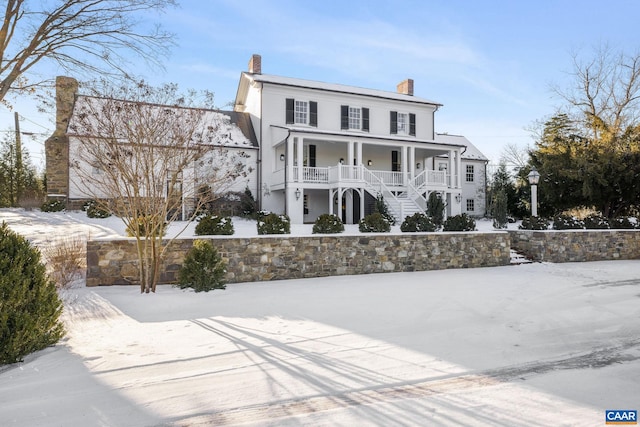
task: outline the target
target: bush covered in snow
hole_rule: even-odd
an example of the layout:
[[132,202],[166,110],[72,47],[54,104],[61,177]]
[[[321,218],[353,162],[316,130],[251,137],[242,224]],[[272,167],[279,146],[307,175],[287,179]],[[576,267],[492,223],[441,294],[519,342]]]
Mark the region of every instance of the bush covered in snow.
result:
[[475,220],[467,215],[468,214],[463,213],[463,214],[452,216],[446,219],[443,225],[443,231],[475,231],[476,226]]
[[26,355],[54,344],[64,335],[64,328],[59,319],[62,312],[62,303],[58,296],[54,282],[47,276],[45,267],[41,262],[41,255],[27,240],[8,229],[7,225],[3,223],[0,227],[0,365],[19,361]]
[[586,229],[609,229],[610,225],[608,219],[598,214],[592,214],[586,217],[582,220]]
[[637,228],[637,224],[631,221],[632,220],[628,217],[619,217],[610,220],[610,228],[613,229],[632,229]]
[[364,233],[373,232],[389,232],[391,227],[389,220],[379,212],[376,212],[371,214],[364,217],[359,223],[359,231]]
[[329,234],[342,233],[344,230],[344,225],[341,219],[337,215],[331,214],[322,214],[317,218],[315,222],[312,230],[313,234]]
[[286,215],[279,215],[262,211],[258,213],[257,224],[257,231],[259,235],[276,234],[290,234],[290,218]]
[[230,217],[225,217],[209,214],[199,219],[195,229],[195,235],[234,235],[234,230],[233,223]]
[[402,232],[432,232],[436,231],[437,227],[433,220],[425,214],[418,212],[411,216],[407,216],[401,225],[400,228]]
[[63,210],[66,208],[65,203],[59,200],[52,200],[50,201],[44,202],[41,206],[41,211],[44,212],[58,212]]
[[552,228],[555,230],[580,229],[584,229],[584,222],[579,219],[569,215],[564,215],[560,214],[553,218],[553,224]]
[[517,228],[527,230],[547,230],[549,226],[549,221],[544,218],[536,216],[531,216],[523,218],[520,226]]
[[200,240],[196,240],[192,248],[187,254],[181,269],[178,274],[178,283],[176,286],[182,289],[191,288],[198,292],[226,288],[225,282],[226,266],[213,245],[210,241]]
[[102,208],[98,206],[98,202],[94,200],[90,200],[83,204],[83,210],[87,213],[87,217],[92,218],[107,218],[111,216],[111,212]]

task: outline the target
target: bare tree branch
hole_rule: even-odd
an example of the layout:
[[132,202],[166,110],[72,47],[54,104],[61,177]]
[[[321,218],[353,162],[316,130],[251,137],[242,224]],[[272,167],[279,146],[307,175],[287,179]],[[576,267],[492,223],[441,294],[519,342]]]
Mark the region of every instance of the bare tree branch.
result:
[[173,45],[173,36],[157,26],[147,31],[142,30],[143,25],[138,16],[144,13],[161,12],[176,4],[174,0],[57,0],[50,2],[40,2],[21,0],[7,0],[0,33],[0,102],[4,101],[7,94],[12,91],[17,92],[40,85],[43,81],[27,82],[26,75],[35,65],[44,60],[54,61],[67,70],[82,70],[104,74],[125,73],[124,67],[129,64],[126,55],[142,58],[160,67],[160,57],[168,53],[168,48]]

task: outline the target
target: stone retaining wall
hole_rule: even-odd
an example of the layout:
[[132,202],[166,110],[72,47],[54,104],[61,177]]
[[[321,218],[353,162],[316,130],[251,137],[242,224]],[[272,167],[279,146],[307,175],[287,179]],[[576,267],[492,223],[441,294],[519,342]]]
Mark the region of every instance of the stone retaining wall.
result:
[[[510,261],[510,247],[509,234],[505,232],[481,233],[465,232],[461,233],[408,233],[400,235],[376,234],[351,236],[333,235],[317,235],[305,237],[279,236],[267,236],[248,238],[210,238],[227,264],[227,281],[231,283],[389,272],[404,272],[456,268],[467,268],[508,265]],[[130,284],[137,275],[137,265],[134,239],[96,240],[87,242],[87,286]],[[161,283],[175,283],[178,271],[186,253],[192,247],[193,239],[181,239],[173,243],[166,257],[161,278]]]
[[551,231],[516,230],[509,232],[512,248],[522,253],[529,258],[535,261],[543,261],[556,263],[629,259],[640,259],[640,230],[573,230]]

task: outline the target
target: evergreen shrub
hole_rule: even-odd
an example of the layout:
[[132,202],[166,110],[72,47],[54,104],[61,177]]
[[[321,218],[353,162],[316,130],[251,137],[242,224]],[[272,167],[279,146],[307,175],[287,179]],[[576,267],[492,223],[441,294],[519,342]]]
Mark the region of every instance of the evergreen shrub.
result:
[[234,228],[233,223],[230,217],[224,217],[210,214],[200,218],[195,228],[195,235],[230,235],[234,234]]
[[436,224],[426,214],[418,212],[413,215],[406,217],[402,224],[400,228],[402,232],[433,232],[437,230]]
[[186,255],[184,262],[178,274],[178,283],[176,286],[182,289],[191,288],[196,292],[206,292],[216,289],[226,289],[225,281],[226,267],[224,262],[211,242],[203,240],[195,240],[193,246]]
[[88,218],[106,218],[111,216],[111,212],[102,208],[100,208],[95,200],[91,200],[83,203],[83,209],[86,213]]
[[63,210],[66,208],[65,203],[59,200],[51,200],[44,202],[41,206],[41,211],[44,212],[58,212]]
[[344,230],[344,225],[341,219],[337,215],[331,214],[322,214],[317,218],[315,222],[312,230],[313,234],[329,234],[342,233]]
[[627,217],[618,217],[610,220],[610,228],[613,229],[633,229],[638,227]]
[[580,229],[584,229],[584,225],[583,221],[576,218],[572,216],[559,214],[561,215],[556,215],[553,219],[553,224],[552,229],[557,230]]
[[258,213],[257,224],[257,231],[259,235],[276,234],[290,234],[290,218],[286,215],[279,215],[262,211]]
[[24,356],[52,345],[64,336],[64,328],[59,319],[63,306],[58,296],[54,282],[47,276],[45,267],[41,261],[41,255],[27,240],[12,232],[4,222],[0,228],[0,364],[7,364],[21,361]]
[[463,214],[452,216],[448,218],[444,221],[443,228],[444,231],[474,231],[476,227],[475,220],[468,216],[467,214],[463,213]]
[[585,229],[609,229],[610,227],[609,220],[601,215],[597,214],[593,214],[584,218],[583,222]]
[[519,229],[530,230],[547,230],[549,226],[549,222],[547,219],[536,216],[531,216],[523,218],[523,219]]
[[389,208],[382,195],[378,195],[375,202],[374,208],[374,212],[380,213],[389,223],[391,225],[395,225],[396,221],[395,217],[389,212]]
[[440,194],[436,192],[429,193],[429,196],[427,202],[427,206],[426,213],[432,220],[436,225],[438,229],[442,227],[444,220],[444,214],[446,206]]
[[492,208],[493,226],[496,229],[506,229],[508,222],[508,216],[507,195],[504,190],[498,190],[493,198]]
[[364,233],[371,232],[389,232],[391,225],[388,219],[378,212],[375,212],[371,214],[364,217],[359,223],[359,231]]

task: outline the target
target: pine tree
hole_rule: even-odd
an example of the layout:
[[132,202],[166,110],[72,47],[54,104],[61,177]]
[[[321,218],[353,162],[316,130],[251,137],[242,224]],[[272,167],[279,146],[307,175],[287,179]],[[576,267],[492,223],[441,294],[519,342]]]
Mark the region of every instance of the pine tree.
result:
[[427,215],[431,218],[438,228],[442,227],[444,220],[444,214],[446,206],[440,194],[436,192],[431,192],[427,201]]
[[54,344],[64,335],[64,328],[59,319],[63,308],[53,281],[47,276],[45,267],[41,262],[41,255],[27,240],[11,231],[4,222],[0,228],[0,364],[13,363],[21,360],[26,355]]

